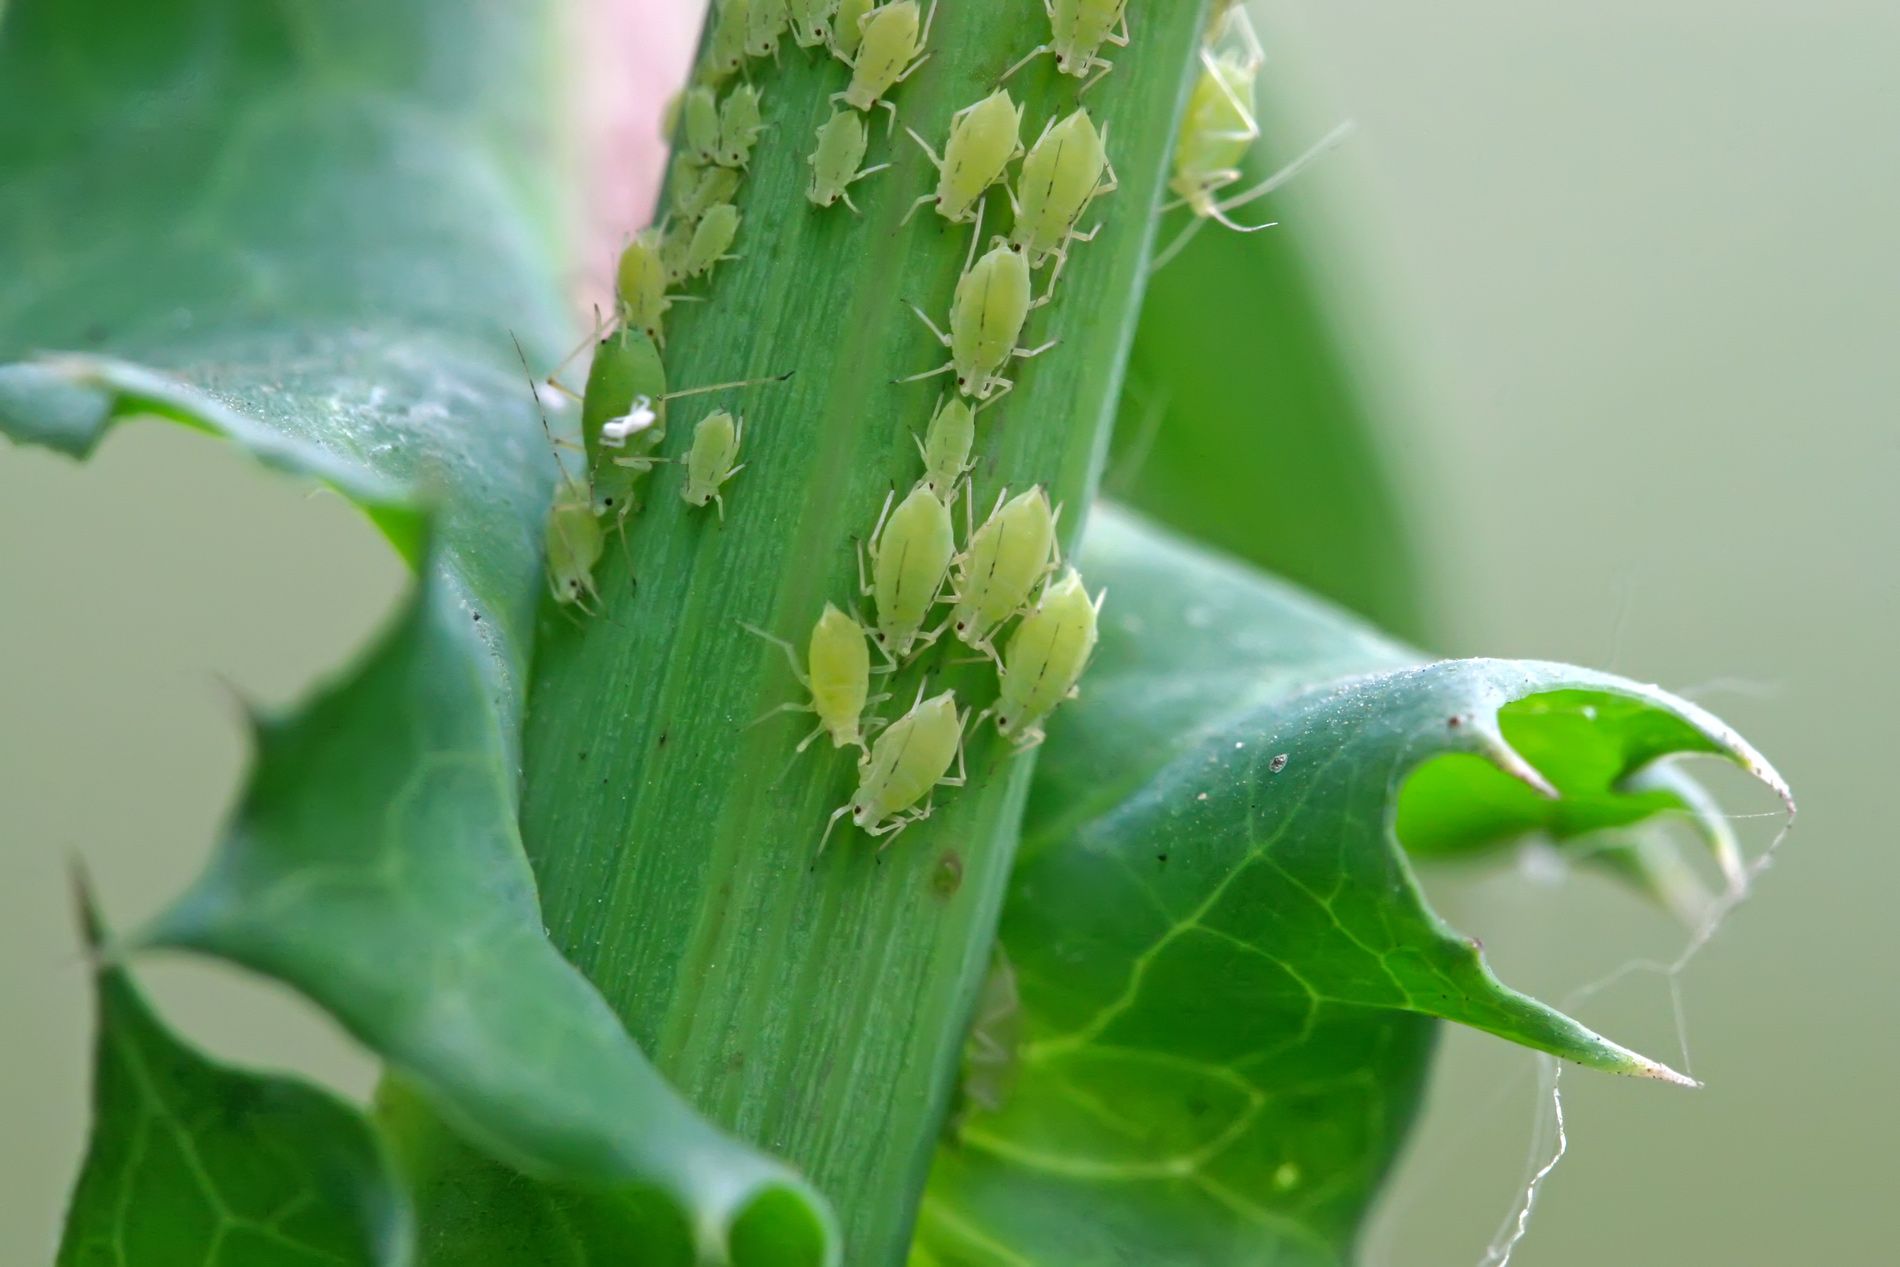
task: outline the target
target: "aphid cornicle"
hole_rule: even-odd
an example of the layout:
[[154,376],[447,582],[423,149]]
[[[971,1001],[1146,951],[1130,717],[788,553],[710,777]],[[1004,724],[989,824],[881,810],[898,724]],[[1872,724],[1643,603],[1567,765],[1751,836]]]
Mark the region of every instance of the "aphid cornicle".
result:
[[998,504],[984,523],[969,534],[966,546],[953,563],[951,630],[959,641],[997,660],[992,638],[1004,623],[1026,609],[1032,589],[1056,567],[1056,515],[1040,485],[1005,502],[999,495]]
[[1096,644],[1099,612],[1104,594],[1091,600],[1078,574],[1072,570],[1046,588],[1035,608],[1026,615],[1008,641],[1003,660],[1000,699],[986,712],[994,717],[999,730],[1022,750],[1043,742],[1042,724],[1058,705],[1076,693],[1076,685]]
[[854,53],[843,58],[854,72],[849,86],[831,98],[864,113],[881,106],[890,112],[890,127],[895,127],[896,107],[883,96],[920,67],[931,55],[924,51],[937,3],[933,0],[928,15],[921,15],[918,0],[892,0],[868,12],[860,22],[860,41]]
[[838,111],[817,130],[817,146],[809,158],[812,174],[807,193],[807,199],[817,206],[828,207],[841,200],[856,214],[858,210],[849,193],[849,186],[857,181],[887,168],[889,163],[859,170],[867,145],[866,129],[858,115],[850,111]]
[[742,470],[744,464],[736,463],[744,432],[744,421],[723,410],[715,410],[696,425],[691,446],[685,458],[685,481],[681,489],[681,498],[691,506],[702,507],[712,501],[723,521],[723,499],[719,491],[723,484]]
[[1103,43],[1126,48],[1129,38],[1126,15],[1127,0],[1044,0],[1044,7],[1051,26],[1051,41],[1033,50],[1004,73],[998,81],[1005,80],[1038,56],[1054,53],[1059,73],[1085,79],[1092,70],[1099,72],[1078,91],[1084,92],[1112,69],[1112,63],[1098,55]]
[[907,222],[917,208],[934,201],[938,213],[955,224],[977,219],[981,195],[1004,176],[1008,163],[1023,153],[1019,134],[1023,108],[1017,105],[1006,90],[999,89],[988,97],[954,114],[942,157],[913,129],[906,129],[940,173],[936,193],[921,196],[904,217]]
[[1016,189],[1010,195],[1017,219],[1010,235],[1011,243],[1026,253],[1031,268],[1040,268],[1049,257],[1065,260],[1068,242],[1092,240],[1099,228],[1082,234],[1075,227],[1095,197],[1114,191],[1119,185],[1107,155],[1105,137],[1097,131],[1085,109],[1080,109],[1046,127],[1023,161]]
[[949,333],[942,330],[915,303],[909,306],[951,353],[951,360],[943,366],[899,381],[916,381],[947,372],[954,373],[959,393],[983,401],[1013,389],[1014,383],[1000,374],[1011,360],[1036,356],[1056,345],[1054,340],[1031,349],[1016,346],[1030,311],[1047,300],[1032,300],[1029,264],[1020,250],[1000,241],[965,271],[957,283],[951,309]]
[[[858,786],[850,800],[831,815],[819,852],[839,819],[848,815],[853,823],[871,836],[893,836],[909,825],[930,816],[934,807],[928,802],[920,809],[913,808],[938,786],[962,786],[964,782],[962,737],[967,715],[958,713],[954,690],[923,700],[921,686],[918,700],[908,712],[887,726],[874,742],[868,757],[859,763]],[[960,768],[956,777],[947,773],[954,760]]]
[[[906,659],[921,638],[926,646],[935,636],[922,633],[924,622],[939,599],[955,548],[953,523],[947,506],[928,491],[917,487],[893,510],[894,492],[888,495],[869,542],[859,548],[860,589],[873,598],[877,612],[872,638],[887,661],[895,665]],[[871,576],[865,578],[865,549],[871,556]]]
[[955,394],[939,400],[923,439],[916,441],[924,463],[924,475],[918,484],[947,505],[954,499],[959,483],[972,467],[970,456],[975,436],[975,418],[973,409]]
[[862,23],[875,7],[877,0],[840,0],[832,24],[831,47],[834,55],[848,63],[862,44]]
[[730,91],[719,108],[718,137],[711,160],[726,168],[741,169],[747,165],[754,145],[763,129],[759,89],[749,84],[739,84]]
[[683,153],[699,164],[711,164],[720,146],[720,128],[719,109],[713,88],[702,85],[694,85],[685,90],[680,106],[683,124]]
[[750,0],[747,16],[745,50],[748,56],[753,58],[776,57],[779,43],[789,24],[788,0]]
[[796,745],[800,754],[821,734],[829,734],[836,749],[854,745],[868,755],[863,714],[869,702],[870,664],[866,633],[857,621],[829,602],[810,634],[806,665],[801,665],[794,645],[752,625],[743,625],[748,631],[782,648],[793,673],[810,698],[805,702],[790,701],[767,712],[754,725],[785,712],[809,712],[815,714],[819,724]]
[[741,216],[731,203],[721,203],[707,209],[694,230],[685,261],[685,275],[691,279],[708,275],[718,263],[740,258],[728,252],[740,228]]
[[790,29],[796,43],[803,48],[819,47],[827,44],[832,36],[832,20],[839,7],[839,0],[789,0]]

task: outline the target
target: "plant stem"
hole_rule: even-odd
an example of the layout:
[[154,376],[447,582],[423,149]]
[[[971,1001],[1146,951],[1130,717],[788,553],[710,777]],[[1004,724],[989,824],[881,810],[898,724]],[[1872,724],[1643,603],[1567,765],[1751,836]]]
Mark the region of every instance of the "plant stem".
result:
[[[649,478],[647,505],[600,569],[601,614],[580,624],[548,620],[535,669],[525,747],[524,825],[552,938],[603,990],[655,1061],[704,1112],[802,1166],[838,1205],[850,1264],[901,1263],[972,1001],[986,964],[1034,756],[1013,756],[990,734],[969,743],[969,786],[940,792],[936,817],[903,833],[887,851],[845,823],[816,857],[826,818],[853,790],[854,761],[821,742],[793,760],[801,718],[746,723],[801,692],[779,652],[739,628],[753,622],[801,645],[827,600],[860,609],[853,551],[891,488],[902,494],[921,472],[914,444],[948,378],[894,385],[946,356],[901,301],[915,301],[942,322],[972,234],[924,209],[900,228],[906,208],[937,179],[922,151],[873,112],[870,162],[895,164],[852,188],[864,216],[806,202],[807,153],[848,73],[829,56],[785,41],[779,64],[752,62],[769,125],[739,196],[741,260],[720,265],[704,303],[673,308],[666,355],[672,389],[796,371],[789,383],[674,404],[664,452],[682,458],[696,420],[715,406],[745,414],[744,471],[725,487],[725,517],[683,503],[677,465]],[[1134,42],[1083,100],[1107,134],[1120,185],[1083,219],[1105,223],[1097,240],[1075,246],[1052,305],[1032,314],[1023,342],[1060,346],[1011,370],[1018,388],[979,416],[975,499],[980,516],[1002,488],[1042,482],[1062,505],[1065,546],[1075,540],[1092,497],[1137,312],[1172,133],[1206,15],[1202,3],[1136,5]],[[906,124],[940,148],[953,112],[987,95],[1001,71],[1050,34],[1040,4],[945,4],[935,19],[931,61],[890,94]],[[880,682],[887,719],[907,708],[926,670],[976,708],[995,698],[994,670],[948,663],[965,652],[947,636],[915,666]],[[1008,81],[1027,109],[1024,142],[1076,105],[1076,85],[1043,57]],[[984,237],[1007,223],[996,190]]]

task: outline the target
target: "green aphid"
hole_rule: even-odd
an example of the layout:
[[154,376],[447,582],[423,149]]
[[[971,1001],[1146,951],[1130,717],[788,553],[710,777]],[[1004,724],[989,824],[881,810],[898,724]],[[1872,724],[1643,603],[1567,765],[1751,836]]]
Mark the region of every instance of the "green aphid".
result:
[[754,626],[743,625],[748,631],[782,648],[793,673],[809,697],[807,702],[787,702],[767,712],[754,725],[785,712],[815,713],[819,723],[797,745],[795,751],[801,753],[822,734],[829,734],[836,749],[854,745],[868,755],[864,714],[867,704],[887,697],[869,695],[870,663],[865,631],[858,621],[828,602],[809,638],[807,665],[801,665],[795,648],[789,642]]
[[848,64],[862,44],[864,21],[876,6],[876,0],[840,0],[832,25],[831,47],[834,55]]
[[662,252],[663,230],[647,229],[635,235],[621,253],[617,262],[615,288],[618,321],[644,333],[657,344],[664,344],[664,318],[671,305],[667,292],[669,277]]
[[750,84],[739,84],[730,91],[720,106],[716,147],[711,161],[729,169],[743,169],[748,165],[751,152],[763,128],[760,91]]
[[952,395],[939,401],[923,438],[916,442],[924,462],[924,474],[918,485],[948,505],[955,497],[959,483],[972,468],[971,455],[975,437],[975,416],[972,407],[958,396]]
[[702,85],[695,85],[685,90],[681,105],[683,125],[683,153],[700,165],[713,164],[721,143],[719,106],[713,88]]
[[714,504],[723,521],[723,501],[719,489],[744,467],[736,461],[743,440],[744,422],[725,410],[715,410],[696,425],[691,446],[685,459],[685,481],[681,490],[682,499],[690,506],[703,507],[710,502]]
[[1016,217],[1009,241],[1026,253],[1031,268],[1040,268],[1049,257],[1058,258],[1058,272],[1070,241],[1091,241],[1100,227],[1081,234],[1075,228],[1095,198],[1118,188],[1118,182],[1108,158],[1105,136],[1096,130],[1086,110],[1080,109],[1048,126],[1024,158],[1015,190],[1010,194]]
[[890,112],[890,125],[895,126],[896,107],[883,97],[927,61],[931,55],[924,50],[937,6],[933,0],[928,15],[921,15],[918,0],[893,0],[868,12],[859,23],[860,41],[851,55],[840,54],[853,71],[849,86],[830,98],[865,113],[880,106]]
[[718,0],[718,5],[706,51],[704,64],[712,82],[722,82],[740,70],[746,61],[746,45],[750,24],[751,0]]
[[998,730],[1022,750],[1044,741],[1043,723],[1060,703],[1076,695],[1076,685],[1097,642],[1099,612],[1105,593],[1091,600],[1078,574],[1071,570],[1059,581],[1047,587],[1036,607],[1024,618],[1010,638],[1003,657],[1000,699],[985,713],[994,717]]
[[802,48],[823,47],[832,39],[832,21],[839,8],[840,0],[789,0],[790,29],[796,43]]
[[867,145],[866,128],[856,113],[847,110],[834,113],[817,131],[817,146],[808,159],[812,173],[807,192],[808,200],[819,207],[829,207],[841,200],[855,213],[860,212],[848,193],[852,183],[888,168],[888,163],[860,170]]
[[[958,712],[954,691],[947,690],[927,700],[922,698],[922,686],[913,708],[886,727],[873,744],[869,756],[859,764],[857,789],[849,800],[831,815],[819,853],[839,819],[849,816],[853,824],[873,837],[894,836],[907,826],[931,816],[933,805],[914,808],[938,786],[962,786],[965,782],[962,739],[967,716]],[[948,773],[953,760],[960,767],[956,777]]]
[[1001,79],[1006,79],[1037,56],[1054,53],[1059,73],[1078,78],[1087,78],[1092,70],[1097,72],[1077,93],[1085,92],[1112,69],[1112,64],[1098,55],[1103,43],[1125,48],[1129,41],[1126,13],[1128,0],[1044,0],[1044,6],[1051,25],[1051,40],[1033,50],[1004,73]]
[[600,597],[592,575],[604,552],[605,535],[600,518],[595,513],[592,495],[586,485],[564,474],[548,513],[545,538],[546,561],[550,593],[559,604],[577,606],[591,614],[591,603]]
[[693,162],[689,155],[681,154],[676,157],[672,166],[669,192],[674,217],[685,224],[696,225],[711,207],[727,203],[737,194],[741,181],[740,172],[730,168],[703,165]]
[[1020,249],[1000,241],[976,261],[959,279],[951,307],[949,332],[942,330],[915,303],[909,306],[952,355],[946,364],[899,381],[914,381],[953,372],[959,393],[984,402],[1012,390],[1015,384],[1002,373],[1011,360],[1035,357],[1055,346],[1055,340],[1030,349],[1016,344],[1031,310],[1048,300],[1033,300],[1029,266]]
[[993,638],[1006,622],[1026,610],[1032,590],[1059,564],[1056,533],[1057,515],[1042,488],[1038,485],[1006,502],[1000,495],[997,506],[981,526],[968,533],[966,546],[953,563],[951,628],[956,639],[996,660]]
[[[888,662],[896,666],[906,660],[920,641],[927,646],[937,635],[923,633],[923,624],[940,597],[955,549],[954,529],[948,508],[926,489],[916,488],[893,510],[894,493],[887,497],[873,534],[859,549],[860,590],[874,599],[877,620],[871,637]],[[870,556],[870,575],[866,577],[865,554]]]
[[708,276],[718,263],[740,259],[729,251],[737,235],[741,221],[740,213],[731,203],[721,203],[709,208],[697,224],[688,248],[685,264],[685,276],[694,279]]
[[780,41],[790,23],[787,0],[750,0],[745,47],[747,55],[753,58],[776,57]]
[[1008,163],[1023,153],[1019,132],[1023,108],[1015,104],[1006,90],[999,89],[988,97],[954,114],[942,157],[913,129],[906,129],[939,171],[937,192],[920,197],[905,216],[906,223],[920,206],[934,202],[938,213],[955,224],[977,219],[983,193],[1004,176]]

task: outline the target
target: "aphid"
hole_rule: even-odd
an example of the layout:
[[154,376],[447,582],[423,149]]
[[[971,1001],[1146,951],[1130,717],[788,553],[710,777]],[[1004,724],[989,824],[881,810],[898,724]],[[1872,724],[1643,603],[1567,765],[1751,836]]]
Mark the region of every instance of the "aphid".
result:
[[787,0],[750,0],[747,16],[745,50],[748,56],[755,58],[776,57],[780,40],[788,27],[789,19]]
[[1006,502],[999,496],[998,505],[981,526],[969,534],[964,551],[954,560],[952,629],[959,641],[996,659],[992,638],[1005,622],[1025,609],[1034,586],[1056,566],[1056,515],[1040,485]]
[[862,44],[862,23],[873,9],[877,0],[841,0],[834,18],[831,47],[835,55],[848,64]]
[[[581,429],[595,513],[623,522],[633,510],[637,483],[660,461],[654,454],[665,433],[666,375],[656,342],[640,330],[622,327],[598,342],[583,391]],[[636,428],[624,421],[651,414],[652,422]]]
[[728,203],[740,187],[740,174],[731,168],[695,164],[689,155],[681,154],[675,158],[669,183],[673,212],[683,222],[694,226],[714,206]]
[[685,481],[680,494],[690,506],[703,507],[710,501],[715,504],[723,521],[723,502],[719,488],[743,468],[743,464],[735,464],[743,438],[744,422],[725,410],[715,410],[696,425],[691,446],[685,458]]
[[696,85],[686,89],[680,106],[683,123],[684,153],[700,164],[712,164],[720,147],[720,114],[714,90],[708,86]]
[[790,26],[795,42],[802,48],[824,46],[831,38],[831,21],[839,6],[839,0],[789,0]]
[[592,575],[604,552],[605,535],[594,509],[594,499],[587,486],[564,473],[547,517],[545,547],[550,592],[559,604],[574,604],[590,612],[589,600],[598,600],[599,594]]
[[944,333],[915,303],[909,306],[951,353],[951,360],[943,366],[899,381],[915,381],[954,371],[959,392],[982,401],[1013,389],[1013,382],[999,373],[1011,359],[1027,359],[1055,347],[1055,340],[1034,348],[1021,348],[1016,344],[1030,311],[1047,300],[1031,300],[1030,267],[1020,250],[1000,241],[964,272],[955,289],[950,316],[950,332]]
[[829,733],[835,749],[853,745],[867,753],[863,713],[869,702],[870,662],[865,631],[857,621],[829,602],[813,629],[809,640],[807,666],[801,666],[793,644],[751,625],[743,628],[783,649],[796,679],[809,695],[808,702],[788,702],[768,711],[758,722],[785,712],[810,712],[817,716],[818,724],[795,748],[800,754],[820,735]]
[[668,272],[662,253],[663,230],[648,229],[636,234],[621,253],[616,266],[616,293],[619,321],[641,331],[657,344],[663,344],[663,321],[671,302],[667,296]]
[[1000,699],[986,712],[994,716],[999,731],[1023,750],[1044,740],[1042,724],[1060,703],[1076,694],[1075,688],[1096,643],[1099,611],[1105,592],[1091,601],[1078,574],[1071,569],[1062,579],[1047,587],[1036,607],[1023,619],[1009,640],[1003,659]]
[[741,169],[747,165],[753,146],[763,129],[759,90],[750,84],[741,84],[734,87],[720,106],[716,148],[711,160],[726,168]]
[[737,234],[741,220],[740,214],[731,203],[721,203],[709,208],[696,226],[688,250],[684,268],[687,277],[696,278],[708,275],[717,263],[741,258],[728,252]]
[[817,146],[809,158],[813,174],[807,193],[808,201],[826,208],[841,200],[855,213],[859,211],[847,192],[850,184],[889,167],[889,163],[859,170],[867,145],[866,129],[858,115],[850,111],[838,111],[817,130]]
[[624,521],[634,508],[639,480],[664,460],[656,452],[666,433],[666,409],[669,401],[720,391],[783,381],[791,374],[716,384],[670,392],[657,346],[641,332],[624,328],[610,333],[597,344],[582,399],[582,436],[595,512]]
[[684,280],[686,264],[696,225],[688,221],[669,217],[663,225],[658,250],[668,285],[676,285]]
[[940,174],[936,194],[921,196],[906,215],[906,222],[919,206],[934,201],[939,214],[953,222],[968,222],[978,217],[981,194],[1003,177],[1009,162],[1023,153],[1019,134],[1023,108],[1015,104],[1006,90],[1001,90],[953,115],[943,156],[939,157],[916,131],[906,128],[912,138],[924,150]]
[[917,442],[924,464],[924,474],[918,485],[948,505],[955,497],[958,484],[972,466],[970,457],[975,435],[974,410],[958,396],[952,395],[939,401],[923,438]]
[[[955,548],[953,523],[948,508],[926,489],[916,488],[893,510],[894,492],[888,495],[867,546],[861,543],[859,554],[860,589],[876,602],[876,623],[871,637],[887,660],[894,665],[906,659],[921,638],[927,646],[937,635],[921,633],[923,624],[939,598]],[[870,580],[865,578],[865,553],[867,548],[872,560]]]
[[[920,697],[910,710],[887,727],[874,742],[868,757],[860,761],[858,786],[850,800],[831,815],[820,852],[839,819],[848,815],[853,823],[871,836],[893,836],[912,823],[928,818],[934,806],[914,807],[938,786],[962,786],[965,781],[962,740],[967,714],[958,713],[954,691],[948,690],[927,700]],[[958,775],[947,774],[953,761],[958,764]]]
[[705,63],[714,81],[719,82],[738,72],[745,62],[751,17],[751,0],[719,0],[718,12],[708,44]]
[[525,355],[517,339],[515,344],[545,434],[561,468],[559,483],[549,509],[544,532],[544,547],[550,593],[559,605],[578,605],[589,612],[588,600],[600,597],[592,575],[604,551],[604,534],[595,512],[593,496],[587,483],[572,476],[560,460],[559,451],[566,446],[556,440],[549,425]]
[[1114,191],[1119,185],[1107,156],[1105,138],[1096,130],[1085,109],[1079,109],[1063,119],[1047,126],[1023,161],[1016,189],[1010,196],[1017,217],[1009,241],[1027,254],[1030,268],[1039,268],[1051,255],[1064,260],[1069,240],[1091,241],[1098,229],[1081,234],[1074,228],[1095,197]]
[[1084,92],[1112,69],[1112,64],[1098,55],[1103,43],[1125,48],[1129,40],[1126,16],[1127,0],[1043,0],[1050,21],[1052,36],[1051,41],[1036,48],[1007,70],[998,80],[1005,80],[1038,56],[1054,53],[1059,73],[1085,79],[1092,69],[1099,72],[1078,91]]
[[896,107],[882,97],[929,59],[930,54],[922,51],[928,40],[930,27],[936,10],[936,0],[932,0],[930,12],[920,19],[919,0],[893,0],[866,13],[860,23],[861,39],[854,55],[843,57],[854,73],[849,87],[831,97],[865,113],[880,105],[890,112],[890,127],[895,125]]

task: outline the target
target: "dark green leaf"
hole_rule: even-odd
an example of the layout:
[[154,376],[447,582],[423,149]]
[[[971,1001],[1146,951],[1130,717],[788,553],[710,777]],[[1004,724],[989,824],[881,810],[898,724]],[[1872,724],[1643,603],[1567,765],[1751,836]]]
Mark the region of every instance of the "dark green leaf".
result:
[[1688,1081],[1496,981],[1475,942],[1452,931],[1423,902],[1392,825],[1437,837],[1480,817],[1465,798],[1488,791],[1478,780],[1434,784],[1421,800],[1400,793],[1413,773],[1451,759],[1505,778],[1545,809],[1485,838],[1591,819],[1627,821],[1678,807],[1629,780],[1678,753],[1731,758],[1786,795],[1772,769],[1709,715],[1653,689],[1561,665],[1472,660],[1426,664],[1321,605],[1111,513],[1092,524],[1084,563],[1111,591],[1103,641],[1084,696],[1050,736],[1000,934],[1019,981],[1015,1088],[997,1110],[973,1107],[939,1157],[924,1211],[924,1245],[940,1264],[1152,1262],[1334,1264],[1345,1260],[1356,1226],[1414,1111],[1434,1018],[1452,1020],[1600,1069],[1676,1082]]
[[59,354],[0,368],[0,428],[81,455],[117,420],[154,414],[225,435],[272,464],[355,497],[419,565],[420,582],[390,629],[351,674],[288,717],[258,720],[256,765],[235,821],[201,881],[138,941],[208,951],[288,982],[330,1010],[474,1143],[516,1167],[597,1192],[639,1184],[667,1195],[707,1256],[744,1237],[762,1207],[807,1230],[805,1242],[756,1261],[816,1262],[829,1239],[829,1214],[789,1171],[705,1124],[660,1078],[595,991],[547,942],[515,821],[522,683],[542,584],[539,533],[555,469],[503,320],[544,355],[565,337],[537,190],[547,188],[543,16],[534,5],[469,7],[444,0],[259,5],[240,0],[19,0],[0,35],[0,240],[24,248],[0,305],[0,355]]
[[[410,1214],[377,1136],[357,1109],[297,1080],[248,1073],[207,1060],[170,1033],[151,1011],[124,969],[102,966],[95,973],[97,993],[92,1145],[70,1207],[59,1267],[402,1267],[409,1262]],[[95,950],[96,929],[89,909],[82,913]]]
[[[1333,231],[1324,206],[1296,183],[1247,209],[1250,222],[1281,221],[1275,229],[1244,235],[1208,224],[1182,253],[1149,280],[1103,490],[1198,540],[1243,557],[1408,636],[1418,636],[1423,619],[1422,567],[1406,523],[1406,505],[1388,467],[1389,439],[1402,425],[1381,369],[1391,361],[1375,352],[1377,329],[1369,298],[1341,280],[1347,248]],[[1266,140],[1256,146],[1240,188],[1252,185],[1297,150],[1273,145],[1277,128],[1269,107]],[[1164,217],[1163,245],[1192,221],[1185,209]]]

